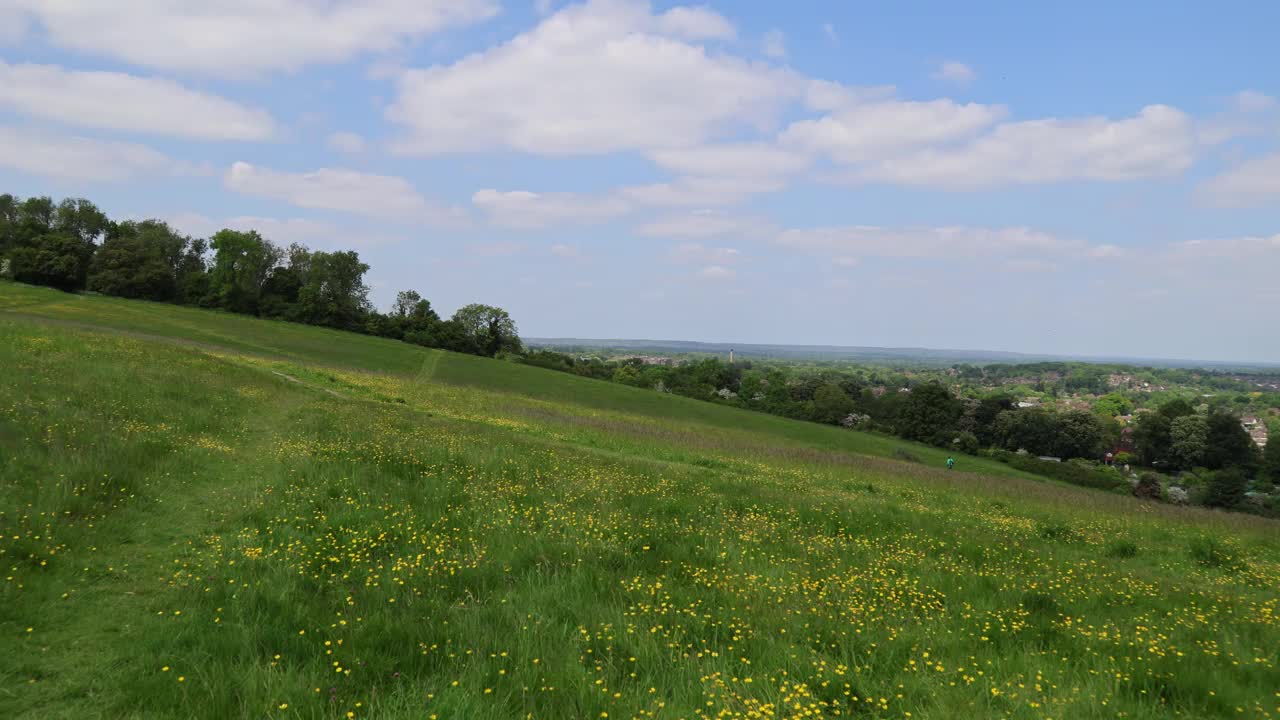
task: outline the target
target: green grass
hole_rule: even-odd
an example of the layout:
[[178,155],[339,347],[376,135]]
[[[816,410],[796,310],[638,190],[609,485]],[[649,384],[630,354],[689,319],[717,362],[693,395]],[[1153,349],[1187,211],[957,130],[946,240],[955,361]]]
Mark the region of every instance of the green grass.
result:
[[[1276,524],[1259,518],[1137,503],[1129,498],[1038,480],[975,459],[949,474],[930,448],[485,359],[448,354],[383,340],[164,305],[78,296],[0,282],[0,716],[37,718],[212,717],[416,718],[783,717],[1042,718],[1275,717],[1280,629],[1280,538]],[[923,463],[895,461],[896,451],[915,454]]]

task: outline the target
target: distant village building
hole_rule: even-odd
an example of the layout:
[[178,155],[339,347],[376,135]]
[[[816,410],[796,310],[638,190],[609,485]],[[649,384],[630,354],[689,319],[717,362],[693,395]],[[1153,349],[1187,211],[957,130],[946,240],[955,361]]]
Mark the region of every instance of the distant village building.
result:
[[1268,441],[1268,428],[1266,424],[1255,417],[1244,417],[1241,421],[1242,425],[1253,441],[1260,449],[1265,449]]

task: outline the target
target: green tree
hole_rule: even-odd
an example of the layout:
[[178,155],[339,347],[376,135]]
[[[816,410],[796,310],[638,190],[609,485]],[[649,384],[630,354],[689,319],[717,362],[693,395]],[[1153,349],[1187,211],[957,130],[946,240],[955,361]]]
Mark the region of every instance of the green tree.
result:
[[854,402],[840,385],[833,383],[828,383],[821,386],[815,391],[813,401],[814,414],[813,419],[818,422],[833,424],[837,424],[854,410]]
[[255,231],[238,231],[223,229],[211,238],[210,244],[215,253],[210,278],[210,290],[216,305],[235,312],[254,314],[258,312],[263,287],[272,271],[279,263],[283,253]]
[[1173,419],[1170,428],[1170,461],[1176,468],[1189,469],[1204,465],[1208,441],[1208,419],[1201,415],[1188,415]]
[[1053,416],[1047,411],[1041,408],[1029,408],[1002,412],[997,417],[992,430],[999,446],[1009,450],[1025,450],[1036,455],[1044,455],[1053,453],[1057,429]]
[[431,306],[430,302],[424,299],[416,291],[408,290],[399,292],[393,305],[390,317],[393,327],[392,334],[412,343],[428,346],[435,346],[438,341],[434,336],[441,319]]
[[80,198],[64,200],[55,207],[53,215],[53,231],[73,237],[86,247],[91,255],[96,242],[105,235],[112,225],[111,221],[90,201]]
[[929,382],[917,386],[908,394],[898,412],[895,425],[898,434],[908,439],[925,440],[932,438],[940,432],[955,430],[963,407],[946,387],[936,382]]
[[178,299],[180,274],[185,271],[191,246],[190,239],[174,231],[165,223],[154,219],[140,222],[128,221],[113,226],[96,252],[91,263],[87,285],[89,289],[105,294],[123,297],[167,301]]
[[1207,436],[1204,457],[1204,466],[1210,469],[1240,467],[1250,471],[1257,466],[1256,447],[1249,435],[1235,416],[1227,413],[1212,413],[1207,420]]
[[482,354],[494,356],[503,351],[518,352],[522,347],[515,322],[505,310],[497,307],[480,304],[469,304],[456,311],[452,320],[457,323],[467,337]]
[[1104,417],[1112,417],[1128,415],[1133,411],[1133,403],[1126,397],[1119,393],[1113,392],[1100,397],[1093,405],[1092,409],[1094,413]]
[[14,279],[24,282],[49,286],[68,291],[84,288],[93,251],[92,246],[87,246],[72,235],[54,232],[37,236],[9,253],[10,273]]
[[365,317],[370,311],[368,288],[363,281],[363,276],[369,269],[368,265],[360,261],[357,253],[353,251],[335,252],[310,252],[306,268],[299,272],[302,279],[302,285],[298,293],[296,317],[306,323],[345,329],[356,329],[363,326]]
[[20,200],[14,196],[6,193],[0,195],[0,264],[7,260],[8,252],[15,244],[17,234]]
[[1280,437],[1273,434],[1273,438],[1268,442],[1263,455],[1262,465],[1259,477],[1263,480],[1272,484],[1280,486]]
[[1175,419],[1196,414],[1194,408],[1184,399],[1174,399],[1165,403],[1155,412],[1143,413],[1135,423],[1133,435],[1136,452],[1143,463],[1149,465],[1170,460],[1172,449],[1171,428]]
[[1237,507],[1243,502],[1247,488],[1248,481],[1246,476],[1242,470],[1236,467],[1231,467],[1215,472],[1209,482],[1204,503],[1210,507],[1233,508]]
[[1093,413],[1082,410],[1073,410],[1058,415],[1054,420],[1057,426],[1053,446],[1053,453],[1062,458],[1096,458],[1101,454],[1104,429],[1101,419]]

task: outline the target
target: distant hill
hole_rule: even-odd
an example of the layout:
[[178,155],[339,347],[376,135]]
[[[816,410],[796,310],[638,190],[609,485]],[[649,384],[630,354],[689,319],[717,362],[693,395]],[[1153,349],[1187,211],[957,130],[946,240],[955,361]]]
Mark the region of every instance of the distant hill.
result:
[[858,346],[722,343],[670,340],[559,338],[523,338],[528,346],[567,350],[606,350],[671,354],[726,354],[732,349],[737,356],[799,360],[843,360],[879,364],[949,365],[956,363],[982,364],[1063,361],[1124,364],[1157,367],[1235,369],[1278,368],[1280,363],[1253,363],[1229,361],[1211,361],[1113,356],[1081,356],[1023,353],[1007,351],[905,347],[898,348]]

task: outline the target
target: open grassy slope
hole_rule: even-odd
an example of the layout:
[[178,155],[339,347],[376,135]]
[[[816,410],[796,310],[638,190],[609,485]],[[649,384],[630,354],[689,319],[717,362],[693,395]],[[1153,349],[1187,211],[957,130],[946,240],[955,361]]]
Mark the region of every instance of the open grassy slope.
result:
[[0,282],[0,717],[618,718],[623,717],[1280,717],[1280,534],[1269,520],[1162,506],[1007,474],[1008,468],[964,460],[969,472],[946,473],[929,449],[910,447],[927,465],[887,459],[902,443],[494,361],[335,332],[153,304],[75,296]]

